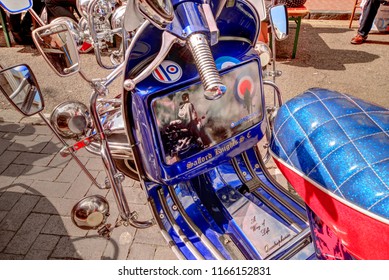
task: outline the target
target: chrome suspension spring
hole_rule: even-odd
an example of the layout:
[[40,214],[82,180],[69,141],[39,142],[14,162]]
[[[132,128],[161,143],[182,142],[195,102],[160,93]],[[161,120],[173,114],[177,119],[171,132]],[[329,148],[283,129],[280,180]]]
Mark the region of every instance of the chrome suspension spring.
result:
[[189,37],[188,42],[190,49],[194,57],[196,65],[200,75],[200,78],[203,84],[205,90],[204,94],[206,99],[213,100],[220,98],[226,91],[226,86],[222,82],[220,76],[218,72],[208,43],[205,34],[196,33]]

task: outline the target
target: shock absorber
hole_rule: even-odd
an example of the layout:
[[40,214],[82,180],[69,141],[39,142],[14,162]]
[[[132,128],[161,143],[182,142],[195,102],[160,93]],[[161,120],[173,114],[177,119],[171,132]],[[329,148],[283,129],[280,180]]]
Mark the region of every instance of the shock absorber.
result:
[[223,96],[226,91],[226,86],[222,82],[219,74],[216,68],[215,62],[212,55],[208,42],[205,35],[201,33],[195,33],[190,36],[187,41],[189,45],[191,51],[194,57],[196,66],[200,75],[200,78],[203,84],[205,90],[204,94],[206,99],[215,100]]

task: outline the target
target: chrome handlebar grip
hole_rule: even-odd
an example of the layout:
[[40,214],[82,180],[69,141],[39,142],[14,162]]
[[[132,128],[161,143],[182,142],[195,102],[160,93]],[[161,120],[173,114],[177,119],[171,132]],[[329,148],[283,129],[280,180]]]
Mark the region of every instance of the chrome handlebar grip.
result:
[[205,91],[204,94],[205,98],[209,100],[215,100],[223,96],[226,91],[226,86],[222,82],[219,74],[216,68],[215,62],[205,35],[200,33],[195,33],[189,37],[187,42],[192,53],[194,57],[196,66],[200,75],[201,80],[204,86]]

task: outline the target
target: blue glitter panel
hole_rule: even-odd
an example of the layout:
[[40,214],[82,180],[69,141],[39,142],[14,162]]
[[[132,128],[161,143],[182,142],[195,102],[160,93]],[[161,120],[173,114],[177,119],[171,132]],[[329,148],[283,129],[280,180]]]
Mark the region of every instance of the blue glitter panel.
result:
[[332,121],[326,123],[318,127],[309,137],[311,142],[315,147],[317,152],[321,159],[325,158],[326,156],[337,148],[349,142],[349,139],[344,135],[343,131],[336,121],[332,119]]
[[351,142],[341,147],[329,155],[323,162],[327,167],[330,173],[339,187],[342,183],[363,168],[367,167],[367,163],[363,159],[357,150]]
[[386,109],[375,104],[370,103],[360,99],[352,97],[349,97],[353,99],[353,101],[361,107],[363,111],[370,112],[386,110]]
[[297,147],[296,151],[293,152],[290,156],[290,160],[294,163],[295,167],[302,171],[305,174],[309,174],[312,169],[316,167],[316,166],[320,161],[320,159],[315,151],[314,147],[313,147],[309,141],[303,141],[302,144]]
[[354,143],[357,148],[368,163],[373,163],[381,161],[388,159],[389,149],[389,137],[385,137],[384,131],[380,133],[376,134],[365,137],[358,140],[354,141]]
[[307,90],[307,93],[309,93],[315,96],[317,99],[322,101],[328,99],[334,98],[338,98],[341,96],[338,92],[327,90],[329,89],[317,88],[312,88]]
[[[362,114],[355,114],[337,119],[337,120],[344,131],[351,140],[352,140],[369,135],[377,133],[381,131],[382,131],[372,120],[366,117],[366,115],[361,113]],[[358,124],[358,126],[355,125]]]
[[[280,108],[280,111],[293,108],[293,121],[284,122],[282,127],[278,124],[279,118],[275,118],[275,127],[279,125],[279,130],[272,136],[277,140],[272,143],[271,148],[277,157],[288,158],[292,167],[300,171],[323,187],[337,196],[389,220],[389,208],[387,196],[389,196],[389,110],[347,95],[328,90],[315,88],[309,90],[303,94],[290,100]],[[316,103],[312,96],[318,99]],[[303,132],[302,127],[308,134]],[[284,148],[281,153],[280,147]]]
[[385,111],[387,112],[380,112],[370,113],[369,115],[373,121],[385,131],[388,132],[389,130],[389,111]]
[[[294,118],[290,118],[285,124],[282,130],[281,129],[277,135],[277,136],[283,148],[288,155],[296,148],[305,137],[305,133],[304,132]],[[293,137],[290,136],[293,135]]]
[[[333,119],[329,112],[327,110],[321,102],[316,102],[304,107],[304,110],[300,110],[296,112],[295,113],[294,115],[296,119],[307,134],[309,134],[316,129],[319,125],[329,121]],[[320,114],[317,113],[320,112]]]
[[282,107],[278,110],[277,115],[277,123],[274,123],[274,131],[278,131],[288,118],[291,118],[292,115],[286,107]]
[[388,196],[379,203],[375,205],[370,208],[370,211],[374,213],[379,213],[380,215],[381,216],[385,218],[389,217],[389,196]]
[[338,96],[337,98],[326,99],[322,100],[326,107],[330,110],[332,115],[336,118],[343,116],[352,114],[360,112],[360,109],[357,104],[351,103],[350,103],[349,99],[346,98],[342,96]]
[[334,181],[328,171],[326,166],[322,163],[321,163],[315,167],[308,175],[309,179],[310,178],[322,186],[326,186],[326,187],[330,192],[334,192],[337,188],[337,187]]
[[377,175],[369,168],[367,168],[362,171],[357,173],[340,187],[340,192],[351,202],[365,209],[369,209],[374,205],[381,202],[383,199],[389,195],[389,189],[387,188],[377,180]]
[[386,160],[382,161],[383,162],[376,163],[372,165],[372,170],[373,168],[374,172],[380,176],[380,181],[384,184],[389,188],[389,157],[387,157]]
[[320,102],[320,100],[313,94],[309,92],[306,92],[292,99],[288,102],[288,107],[292,114],[300,110],[304,107],[308,105],[316,102]]

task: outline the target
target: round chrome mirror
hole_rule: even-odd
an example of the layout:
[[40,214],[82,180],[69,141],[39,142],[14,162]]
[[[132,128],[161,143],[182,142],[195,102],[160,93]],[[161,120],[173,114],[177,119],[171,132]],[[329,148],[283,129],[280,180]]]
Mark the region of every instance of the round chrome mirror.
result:
[[146,18],[158,28],[163,29],[174,20],[174,13],[172,4],[170,0],[136,0],[137,5],[139,10]]
[[86,134],[86,129],[91,126],[91,118],[87,106],[80,102],[74,101],[68,101],[60,104],[54,109],[50,117],[50,121],[53,127],[62,137],[67,138],[79,138]]
[[71,212],[71,217],[74,224],[78,227],[82,229],[87,230],[96,229],[105,223],[107,218],[109,215],[109,205],[107,200],[103,196],[97,195],[86,197],[78,202],[73,208]]

